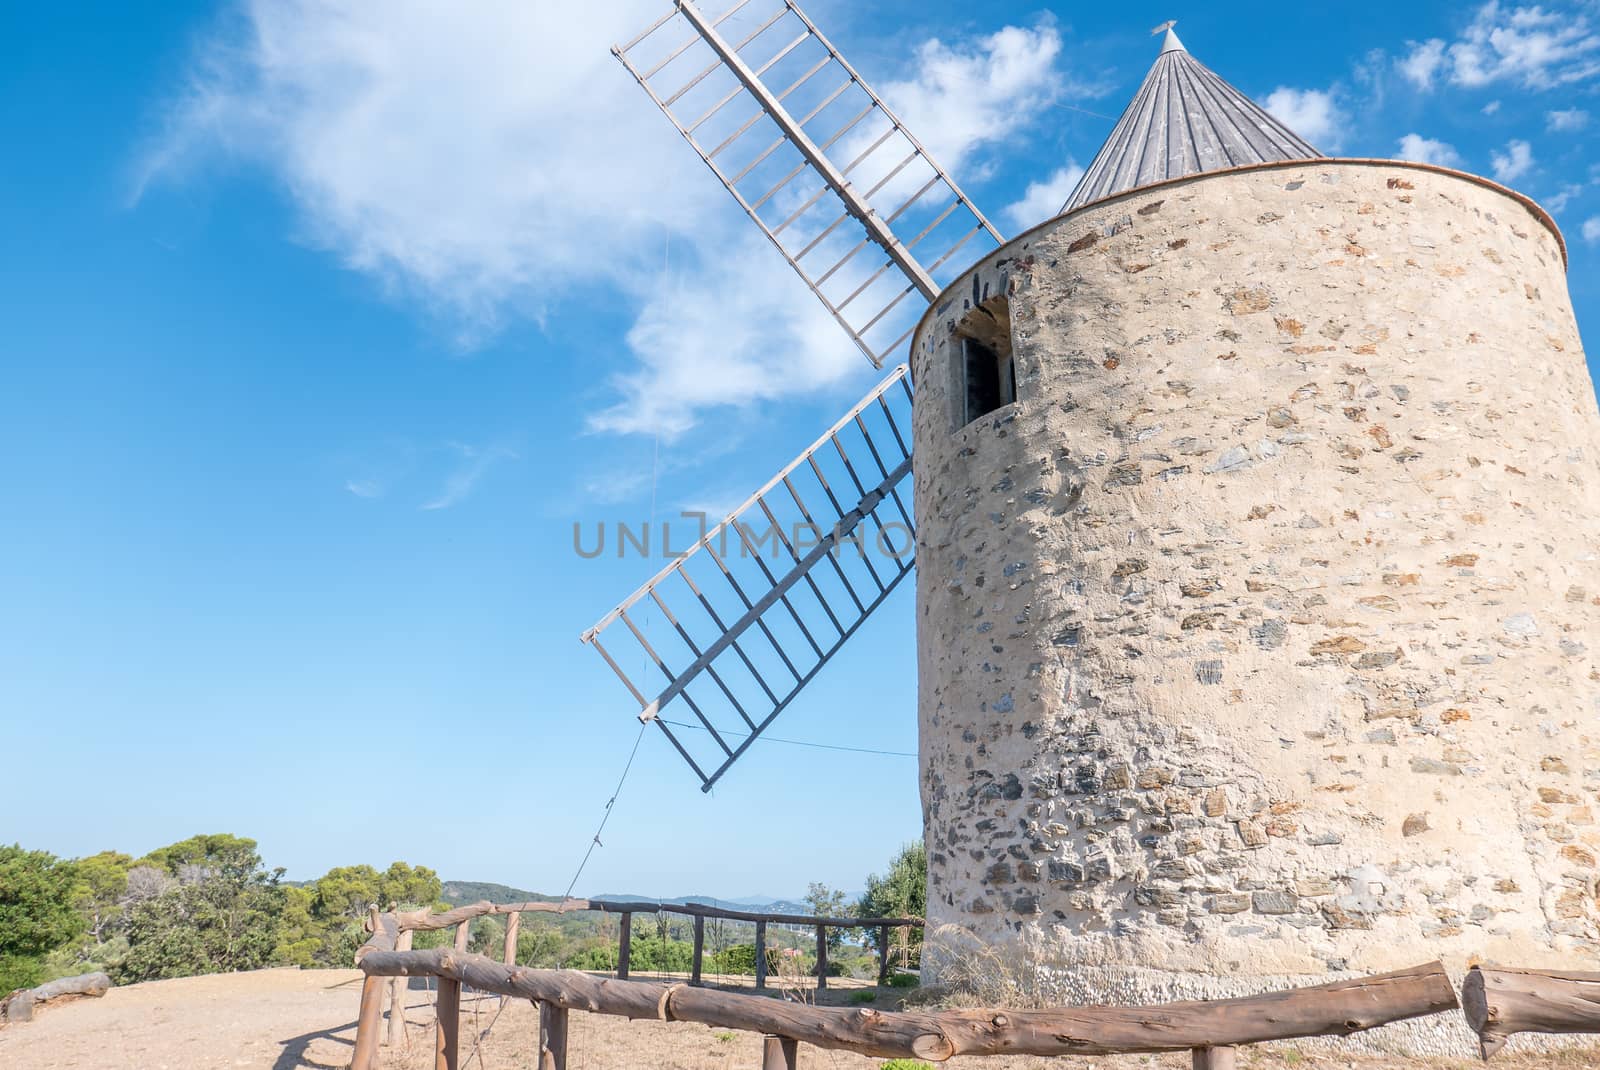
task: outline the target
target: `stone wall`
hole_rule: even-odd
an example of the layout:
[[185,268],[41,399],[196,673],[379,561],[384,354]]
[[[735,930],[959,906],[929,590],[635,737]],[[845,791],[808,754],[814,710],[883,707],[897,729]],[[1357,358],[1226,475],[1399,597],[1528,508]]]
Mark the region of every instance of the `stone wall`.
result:
[[[1559,238],[1528,206],[1496,187],[1432,168],[1322,160],[1206,176],[1116,198],[1054,221],[998,250],[950,288],[924,320],[914,342],[920,726],[931,926],[958,924],[984,944],[1025,946],[1036,963],[1072,963],[1082,976],[1147,978],[1074,995],[1117,999],[1237,991],[1242,980],[1385,970],[1441,957],[1458,969],[1469,957],[1522,966],[1592,964],[1596,950],[1600,692],[1600,417],[1570,305]],[[1018,401],[958,429],[951,338],[976,303],[1009,301]]]

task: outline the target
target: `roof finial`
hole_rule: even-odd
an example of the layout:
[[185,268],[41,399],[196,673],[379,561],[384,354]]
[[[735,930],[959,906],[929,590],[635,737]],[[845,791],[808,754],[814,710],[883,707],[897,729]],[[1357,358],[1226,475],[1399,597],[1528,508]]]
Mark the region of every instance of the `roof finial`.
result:
[[1165,30],[1165,36],[1160,54],[1176,51],[1187,51],[1173,29],[1177,20],[1169,20],[1150,30],[1152,36]]

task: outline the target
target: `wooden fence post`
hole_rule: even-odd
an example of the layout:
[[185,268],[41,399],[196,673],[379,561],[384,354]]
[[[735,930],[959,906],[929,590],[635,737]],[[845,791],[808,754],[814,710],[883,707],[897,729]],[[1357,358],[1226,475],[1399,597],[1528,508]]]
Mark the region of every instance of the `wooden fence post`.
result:
[[817,991],[826,990],[827,984],[828,960],[827,955],[827,927],[819,924],[816,929],[817,933]]
[[383,978],[376,976],[366,976],[363,982],[354,1054],[351,1063],[352,1070],[371,1070],[375,1067],[382,1010],[383,991],[386,986]]
[[454,950],[465,952],[469,945],[471,923],[470,919],[460,922],[456,927],[454,937]]
[[762,1070],[797,1070],[797,1041],[791,1038],[768,1035],[763,1038],[763,1055]]
[[1236,1070],[1236,1048],[1231,1046],[1203,1047],[1192,1049],[1192,1070]]
[[[387,1039],[388,1046],[396,1047],[406,1042],[405,1030],[406,1018],[406,996],[408,979],[404,977],[393,977],[389,983],[389,1017]],[[409,951],[412,947],[414,936],[413,931],[408,929],[400,933],[395,944],[397,951]]]
[[889,970],[889,927],[885,925],[878,928],[880,959],[878,978],[878,983],[880,987],[886,984]]
[[541,1000],[539,1004],[540,1024],[538,1070],[566,1070],[568,1009]]
[[694,931],[692,969],[690,984],[698,986],[702,983],[702,965],[704,945],[704,925],[705,919],[703,915],[695,915],[694,920]]
[[436,1008],[437,1018],[435,1053],[435,1070],[460,1070],[459,1053],[459,1018],[461,985],[459,981],[441,976],[438,980],[438,991]]
[[766,984],[767,974],[766,939],[766,920],[758,920],[755,926],[755,988],[764,989]]
[[626,980],[629,976],[631,945],[631,925],[632,913],[625,912],[620,915],[621,923],[618,963],[616,973],[617,978]]
[[520,912],[514,911],[509,914],[507,923],[504,946],[504,963],[509,966],[516,965],[518,939],[520,928]]

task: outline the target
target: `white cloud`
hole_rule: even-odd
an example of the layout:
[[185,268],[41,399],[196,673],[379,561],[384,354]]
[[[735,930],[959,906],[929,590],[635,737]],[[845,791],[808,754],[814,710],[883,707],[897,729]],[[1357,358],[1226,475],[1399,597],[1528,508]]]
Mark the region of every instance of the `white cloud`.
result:
[[[603,294],[636,319],[626,341],[633,367],[614,378],[622,401],[602,410],[593,426],[611,431],[683,431],[711,408],[816,391],[867,372],[858,352],[729,198],[608,51],[660,16],[660,0],[608,0],[575,19],[559,5],[466,0],[450,5],[408,0],[244,0],[237,17],[206,43],[138,168],[139,192],[225,157],[269,172],[289,191],[301,239],[378,281],[393,298],[422,305],[470,345],[515,320],[591,311]],[[1036,29],[1008,28],[970,43],[926,42],[916,50],[915,78],[879,86],[885,97],[949,170],[967,175],[981,168],[981,147],[1011,137],[1059,92],[1059,34],[1045,23]]]
[[1462,158],[1453,146],[1440,140],[1427,138],[1415,133],[1408,133],[1399,140],[1397,155],[1400,159],[1446,167],[1459,168],[1463,163]]
[[718,405],[778,399],[811,385],[836,383],[864,367],[863,359],[822,306],[774,252],[769,243],[753,229],[730,238],[727,248],[676,280],[664,280],[645,296],[626,339],[640,366],[616,377],[613,384],[623,399],[597,413],[590,422],[595,430],[623,433],[660,432],[670,437],[689,430],[701,410]]
[[497,461],[516,458],[516,454],[508,449],[496,446],[482,447],[459,443],[449,443],[448,447],[456,456],[456,463],[439,493],[419,507],[429,511],[449,508],[466,499]]
[[1056,99],[1066,87],[1054,64],[1061,50],[1061,38],[1052,24],[1044,23],[1032,29],[1009,26],[972,44],[953,47],[936,38],[919,45],[911,66],[917,72],[914,80],[886,82],[878,92],[947,171],[961,171],[975,148],[1008,138]]
[[1506,152],[1492,152],[1491,159],[1493,176],[1498,182],[1509,183],[1528,173],[1535,165],[1529,142],[1513,139],[1506,144]]
[[1057,170],[1045,180],[1030,183],[1021,199],[1005,207],[1002,213],[1019,233],[1058,214],[1084,173],[1084,168],[1070,159],[1068,165]]
[[1341,145],[1349,118],[1338,106],[1331,90],[1301,90],[1288,87],[1278,87],[1262,102],[1267,111],[1312,145],[1324,151],[1335,150]]
[[363,479],[351,479],[346,481],[345,488],[348,492],[358,497],[366,499],[374,499],[382,496],[385,488],[377,480]]
[[1497,113],[1501,107],[1501,102],[1498,98],[1490,101],[1481,108],[1481,113],[1487,116],[1491,116]]
[[1556,194],[1543,198],[1542,202],[1545,208],[1553,214],[1563,213],[1569,204],[1584,192],[1584,186],[1580,184],[1566,184]]
[[1397,63],[1402,75],[1420,88],[1426,90],[1433,88],[1435,76],[1445,62],[1446,42],[1440,39],[1432,39],[1422,42],[1408,42],[1410,53]]
[[1581,230],[1583,238],[1586,242],[1593,244],[1600,243],[1600,216],[1588,218],[1583,222]]
[[1470,23],[1452,43],[1437,38],[1409,44],[1410,52],[1397,63],[1401,73],[1421,89],[1431,89],[1440,75],[1457,87],[1474,88],[1505,82],[1533,89],[1547,89],[1588,80],[1600,73],[1600,36],[1593,31],[1587,16],[1578,12],[1552,12],[1539,6],[1515,7],[1491,0],[1476,10]]
[[1583,129],[1588,124],[1589,116],[1588,111],[1578,108],[1571,108],[1562,110],[1554,110],[1546,112],[1546,124],[1548,130],[1556,132],[1570,132]]

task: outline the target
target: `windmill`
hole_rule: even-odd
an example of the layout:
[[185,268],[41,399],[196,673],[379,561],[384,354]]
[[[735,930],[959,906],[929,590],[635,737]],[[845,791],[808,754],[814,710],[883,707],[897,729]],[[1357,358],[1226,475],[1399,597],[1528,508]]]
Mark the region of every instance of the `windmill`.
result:
[[[923,313],[945,285],[1005,239],[913,134],[792,0],[742,0],[713,18],[689,0],[675,0],[672,10],[613,52],[870,362],[880,368],[902,350]],[[580,637],[601,655],[639,705],[639,718],[658,726],[708,791],[912,570],[916,528],[905,498],[911,469],[911,379],[903,362],[806,449],[715,526],[702,525],[691,545]],[[1072,206],[1157,178],[1241,162],[1315,156],[1316,152],[1187,55],[1168,24],[1161,59],[1074,195]],[[1176,140],[1160,158],[1130,152],[1180,74],[1264,134]],[[1013,373],[995,341],[976,330],[965,340],[969,363],[984,369],[966,384],[969,419],[1014,398]],[[653,633],[640,618],[654,610],[668,627]],[[674,701],[690,720],[674,722],[662,713]],[[630,674],[624,667],[641,654],[649,672]]]
[[[795,3],[743,0],[714,18],[685,0],[614,53],[874,366],[880,368],[903,347],[918,317],[959,269],[1000,244],[1003,237]],[[912,384],[901,363],[805,451],[581,637],[601,654],[640,705],[640,718],[657,724],[708,790],[912,570],[914,525],[904,492],[912,462],[908,426]],[[637,681],[621,666],[632,659],[608,646],[613,633],[644,652],[655,678]],[[670,635],[652,640],[637,616],[652,607],[670,624]],[[700,731],[685,732],[660,714],[674,700]]]
[[[875,364],[904,349],[908,359],[810,448],[586,635],[709,787],[912,569],[911,556],[857,552],[889,531],[915,531],[919,747],[930,932],[948,925],[1034,965],[1042,999],[1140,1003],[1220,996],[1338,971],[1379,972],[1436,956],[1459,968],[1475,958],[1569,961],[1600,946],[1600,912],[1592,901],[1594,740],[1581,731],[1600,706],[1599,415],[1566,285],[1564,244],[1551,217],[1526,197],[1481,177],[1418,162],[1327,158],[1190,55],[1167,24],[1157,59],[1058,216],[1006,243],[793,5],[708,19],[685,0],[619,55]],[[657,678],[641,685],[618,666],[638,656]],[[1400,1048],[1440,1050],[1421,1023]],[[661,81],[672,63],[694,54],[681,81]],[[823,129],[832,102],[857,100]]]

